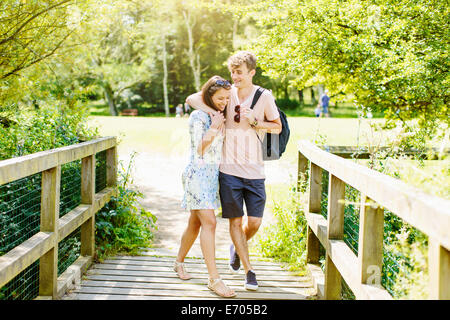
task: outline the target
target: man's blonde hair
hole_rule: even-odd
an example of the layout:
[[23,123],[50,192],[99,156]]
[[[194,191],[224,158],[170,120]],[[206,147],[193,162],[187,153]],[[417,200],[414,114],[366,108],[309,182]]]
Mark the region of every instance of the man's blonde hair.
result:
[[246,51],[239,51],[228,59],[228,67],[230,71],[240,66],[244,63],[246,64],[248,70],[250,71],[256,69],[256,57],[253,53]]

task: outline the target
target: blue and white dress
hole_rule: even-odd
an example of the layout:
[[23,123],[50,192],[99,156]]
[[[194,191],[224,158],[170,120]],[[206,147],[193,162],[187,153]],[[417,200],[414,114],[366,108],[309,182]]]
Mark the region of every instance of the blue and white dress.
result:
[[190,210],[207,209],[216,209],[220,207],[218,178],[219,174],[219,165],[222,157],[223,135],[218,133],[212,142],[201,157],[197,152],[197,148],[203,137],[210,127],[211,123],[211,118],[206,112],[199,110],[194,110],[189,117],[189,130],[191,139],[190,148],[191,152],[189,162],[182,175],[182,179],[184,194],[181,206],[186,209]]

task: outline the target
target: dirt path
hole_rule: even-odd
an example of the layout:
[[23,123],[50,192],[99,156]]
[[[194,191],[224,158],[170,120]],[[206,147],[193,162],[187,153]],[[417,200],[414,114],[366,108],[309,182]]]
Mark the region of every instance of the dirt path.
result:
[[[134,181],[134,185],[144,194],[144,198],[139,202],[159,218],[157,219],[158,230],[155,237],[154,246],[161,249],[167,250],[167,254],[176,255],[178,248],[180,239],[188,220],[189,213],[180,207],[181,200],[183,196],[183,191],[181,181],[181,174],[187,162],[187,155],[174,155],[170,156],[142,152],[136,155],[133,173]],[[219,258],[228,258],[228,252],[231,241],[228,230],[228,220],[218,217],[216,231],[216,256]],[[292,170],[275,161],[266,164],[266,183],[276,183],[288,180]],[[197,239],[188,256],[197,257],[202,257],[199,239]],[[269,223],[271,219],[271,212],[266,208],[262,226],[263,227]],[[126,163],[130,158],[130,152],[126,151],[119,154],[119,159]]]

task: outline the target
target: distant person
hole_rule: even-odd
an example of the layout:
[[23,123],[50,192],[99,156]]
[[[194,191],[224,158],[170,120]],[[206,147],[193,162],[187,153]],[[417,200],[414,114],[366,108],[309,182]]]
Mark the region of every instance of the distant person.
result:
[[317,106],[314,111],[316,117],[320,117],[322,108],[321,108],[320,104],[317,104]]
[[184,104],[184,109],[185,115],[189,115],[191,108],[189,104],[187,103]]
[[182,117],[183,115],[183,111],[182,104],[178,104],[176,108],[176,117]]
[[225,109],[229,103],[231,91],[231,83],[218,76],[213,76],[202,86],[202,101],[211,109],[206,112],[201,110],[194,110],[189,117],[190,145],[190,160],[182,175],[182,180],[184,192],[182,203],[183,208],[190,210],[190,215],[187,227],[183,233],[178,253],[174,266],[174,270],[180,279],[187,280],[191,278],[184,265],[185,258],[200,232],[200,244],[209,276],[207,287],[221,297],[233,297],[237,294],[221,280],[215,260],[215,238],[216,218],[214,210],[220,208],[219,191],[219,165],[221,161],[225,129]]
[[330,98],[328,95],[329,90],[325,90],[325,91],[320,98],[320,104],[322,108],[322,113],[325,117],[329,117],[330,116],[329,111],[329,104]]

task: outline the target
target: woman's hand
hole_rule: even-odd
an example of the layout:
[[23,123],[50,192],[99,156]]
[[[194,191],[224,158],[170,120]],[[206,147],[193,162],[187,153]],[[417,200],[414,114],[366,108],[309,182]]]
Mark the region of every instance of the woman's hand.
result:
[[210,127],[217,130],[221,129],[225,121],[225,118],[221,112],[212,112],[214,113],[210,113],[211,121],[211,125]]

